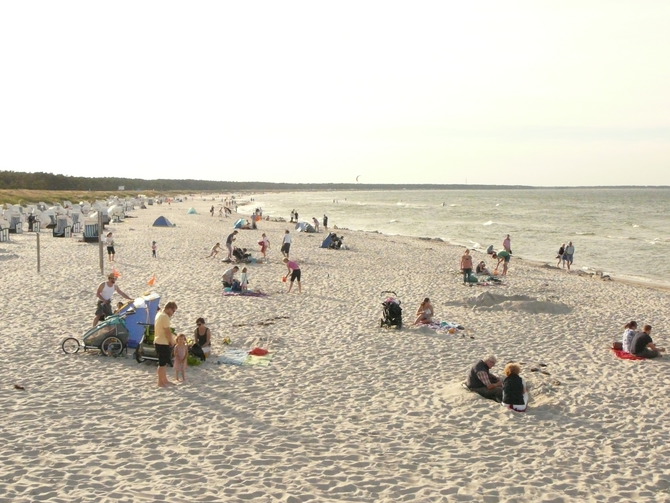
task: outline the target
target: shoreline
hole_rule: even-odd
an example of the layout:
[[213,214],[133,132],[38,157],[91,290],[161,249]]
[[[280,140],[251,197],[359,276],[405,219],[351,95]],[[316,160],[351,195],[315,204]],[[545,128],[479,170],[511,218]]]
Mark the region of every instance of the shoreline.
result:
[[[648,288],[665,292],[670,292],[670,282],[655,281],[648,278],[640,277],[634,277],[612,273],[607,273],[601,270],[595,270],[591,269],[586,266],[582,268],[574,268],[569,271],[565,269],[540,260],[525,258],[521,256],[512,255],[512,261],[521,261],[526,264],[534,267],[554,270],[560,272],[564,272],[571,275],[586,276],[604,281],[612,281],[623,284],[644,288]],[[390,238],[396,236],[423,241],[429,241],[443,243],[449,246],[461,249],[468,248],[466,246],[445,240],[439,237],[416,236],[412,236],[400,234],[386,234],[380,231],[371,231],[351,229],[344,227],[335,227],[334,229],[341,230],[345,230],[349,232],[376,234]],[[484,249],[478,248],[469,248],[485,256],[487,255]]]

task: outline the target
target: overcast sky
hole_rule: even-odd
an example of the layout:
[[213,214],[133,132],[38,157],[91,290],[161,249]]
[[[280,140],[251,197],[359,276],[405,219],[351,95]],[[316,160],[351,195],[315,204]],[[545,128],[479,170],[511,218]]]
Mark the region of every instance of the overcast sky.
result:
[[39,171],[70,175],[284,182],[383,183],[444,183],[552,185],[670,185],[670,4],[667,0],[455,1],[408,2],[323,1],[48,1],[2,1],[0,12],[0,170]]

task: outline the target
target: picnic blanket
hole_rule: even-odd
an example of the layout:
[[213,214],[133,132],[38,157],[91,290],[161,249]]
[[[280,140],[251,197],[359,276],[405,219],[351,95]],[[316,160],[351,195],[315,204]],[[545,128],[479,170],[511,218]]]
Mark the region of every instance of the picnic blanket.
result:
[[223,291],[223,296],[241,296],[260,297],[264,297],[269,295],[267,294],[256,291],[251,290],[239,291],[233,291],[230,287],[226,287]]
[[225,351],[223,355],[219,356],[217,360],[217,364],[223,364],[243,366],[257,366],[255,365],[265,366],[269,365],[274,355],[273,351],[268,352],[266,355],[260,356],[252,355],[248,349],[238,349],[230,348]]
[[622,350],[615,349],[611,349],[617,357],[621,359],[634,360],[644,360],[645,358],[631,354]]

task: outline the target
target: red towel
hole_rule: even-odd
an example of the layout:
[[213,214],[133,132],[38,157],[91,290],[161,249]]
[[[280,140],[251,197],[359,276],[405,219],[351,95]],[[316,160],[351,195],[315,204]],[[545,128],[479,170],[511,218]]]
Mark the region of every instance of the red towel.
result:
[[631,354],[622,350],[619,350],[613,349],[613,351],[618,358],[630,360],[644,360],[645,358]]

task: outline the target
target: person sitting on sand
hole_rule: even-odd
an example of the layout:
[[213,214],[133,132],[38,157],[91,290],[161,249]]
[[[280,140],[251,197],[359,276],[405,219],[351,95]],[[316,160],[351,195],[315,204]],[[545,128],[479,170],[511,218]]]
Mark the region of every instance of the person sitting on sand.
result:
[[235,266],[225,271],[222,277],[223,286],[227,288],[232,288],[235,281],[234,276],[239,270],[239,266]]
[[491,275],[491,273],[488,269],[485,262],[482,260],[476,267],[476,274],[481,275]]
[[529,397],[525,381],[520,376],[520,366],[515,363],[508,363],[505,367],[504,372],[506,376],[503,381],[502,390],[502,404],[510,409],[520,412],[526,412]]
[[429,298],[427,296],[422,302],[419,307],[416,313],[417,317],[414,323],[415,325],[420,324],[431,324],[434,310]]
[[202,352],[202,356],[198,355],[203,359],[207,357],[211,354],[211,330],[206,326],[204,317],[199,317],[196,321],[196,328],[194,332],[195,343],[194,346],[197,345],[200,351],[196,350],[195,349],[194,353],[198,353]]
[[665,351],[665,348],[657,347],[653,342],[650,334],[652,327],[648,324],[643,327],[643,332],[637,332],[633,338],[631,344],[631,354],[644,358],[656,358],[661,356],[660,353]]
[[477,393],[485,398],[494,400],[500,403],[502,402],[502,381],[496,376],[489,371],[496,364],[497,360],[495,356],[491,355],[479,361],[471,368],[466,380],[466,385],[469,390]]
[[622,349],[624,352],[631,353],[631,343],[637,332],[637,322],[632,320],[624,326],[625,330],[623,334],[622,341]]
[[216,257],[218,254],[221,248],[221,246],[219,242],[217,242],[212,248],[210,252],[210,255],[206,258],[209,258]]

